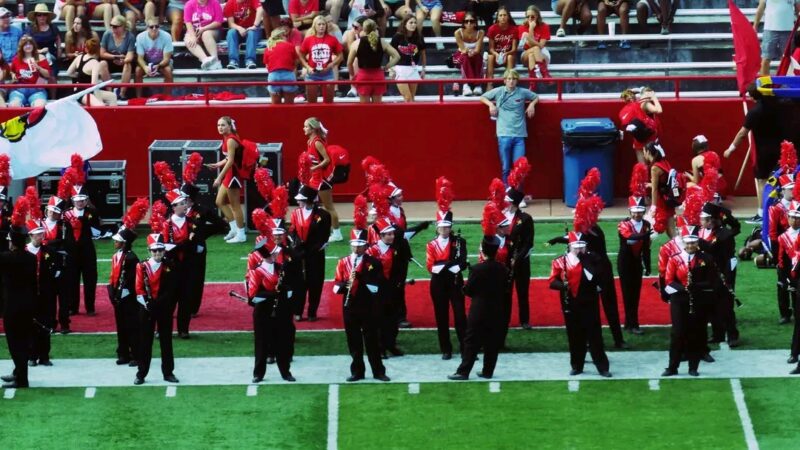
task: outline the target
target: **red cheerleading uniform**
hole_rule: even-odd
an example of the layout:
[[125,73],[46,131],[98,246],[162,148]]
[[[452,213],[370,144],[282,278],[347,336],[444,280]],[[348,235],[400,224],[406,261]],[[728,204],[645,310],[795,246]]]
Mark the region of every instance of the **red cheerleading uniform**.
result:
[[222,184],[227,188],[239,189],[242,188],[242,184],[239,178],[239,173],[241,169],[244,149],[241,139],[237,134],[230,134],[223,137],[222,154],[226,159],[228,155],[227,140],[232,138],[237,144],[232,167],[228,170],[223,178]]
[[[329,164],[325,167],[312,171],[310,183],[311,187],[319,191],[330,189],[331,185],[328,181],[333,174],[334,166],[333,161],[329,161]],[[311,158],[313,165],[319,164],[323,159],[316,147],[316,143],[320,142],[324,148],[328,148],[326,142],[318,136],[314,136],[307,144],[307,153]]]

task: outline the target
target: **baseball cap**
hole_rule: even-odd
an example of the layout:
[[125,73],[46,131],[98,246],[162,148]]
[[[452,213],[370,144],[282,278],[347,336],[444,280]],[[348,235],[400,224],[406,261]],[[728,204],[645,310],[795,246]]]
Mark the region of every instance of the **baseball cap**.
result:
[[11,16],[11,11],[4,7],[0,7],[0,18],[9,17]]

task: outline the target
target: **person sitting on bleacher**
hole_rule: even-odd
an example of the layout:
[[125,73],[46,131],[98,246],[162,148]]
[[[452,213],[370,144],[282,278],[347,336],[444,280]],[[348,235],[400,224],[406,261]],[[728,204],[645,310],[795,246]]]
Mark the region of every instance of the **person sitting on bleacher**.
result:
[[[181,41],[183,35],[184,21],[184,12],[185,6],[188,0],[168,0],[166,11],[171,27],[171,35],[173,42],[177,42]],[[160,21],[164,20],[162,17]],[[165,0],[159,0],[163,2]]]
[[[400,61],[390,72],[390,76],[399,81],[406,81],[419,80],[425,77],[425,70],[427,61],[424,38],[417,20],[415,16],[409,14],[400,24],[397,29],[397,33],[391,38],[391,45],[400,55]],[[395,85],[406,102],[413,102],[416,94],[417,84],[404,84]]]
[[[442,6],[441,0],[415,0],[417,4],[415,13],[420,29],[424,21],[428,16],[431,21],[432,27],[435,37],[441,37],[441,28]],[[441,42],[436,42],[436,49],[440,51],[444,49],[444,44]]]
[[289,18],[282,18],[280,21],[280,26],[286,30],[286,40],[294,46],[299,53],[299,49],[302,44],[304,37],[303,33],[295,28],[293,21]]
[[16,54],[19,41],[23,34],[22,30],[20,28],[11,26],[11,12],[7,9],[3,7],[0,7],[0,49],[6,61],[10,61]]
[[223,14],[227,21],[229,29],[226,38],[228,46],[229,61],[227,67],[229,69],[236,69],[240,66],[239,49],[241,38],[246,38],[245,63],[246,69],[256,69],[256,48],[262,36],[262,25],[264,10],[258,0],[228,0],[223,10]]
[[[39,49],[39,53],[44,55],[47,59],[50,66],[50,74],[47,78],[49,83],[53,84],[57,83],[56,79],[59,69],[59,62],[61,58],[61,39],[56,26],[51,22],[56,15],[49,11],[47,5],[40,3],[27,16],[30,23],[27,33],[33,38]],[[51,91],[52,96],[55,91]]]
[[550,78],[548,67],[551,57],[546,45],[551,38],[550,27],[542,20],[541,13],[538,7],[531,5],[526,9],[526,22],[519,26],[520,46],[522,47],[521,60],[523,64],[526,64],[529,70],[528,78]]
[[[599,35],[603,35],[607,32],[606,27],[606,18],[608,15],[615,14],[619,17],[621,32],[624,35],[628,34],[629,24],[629,4],[628,0],[599,0],[597,10],[597,27]],[[631,49],[631,43],[627,40],[621,40],[619,45],[621,49]],[[597,45],[597,49],[603,50],[607,48],[607,43],[604,41],[598,41]]]
[[84,16],[78,16],[73,19],[71,26],[65,33],[65,53],[68,65],[80,54],[86,52],[85,45],[88,40],[94,38],[100,41],[99,35],[92,30],[88,17]]
[[123,13],[131,26],[131,29],[136,30],[136,23],[141,20],[147,21],[148,19],[156,17],[156,5],[154,0],[122,0],[122,15]]
[[[518,30],[514,23],[509,11],[504,5],[498,9],[496,22],[490,26],[487,32],[487,36],[489,41],[489,47],[486,78],[491,80],[494,76],[494,71],[496,66],[504,67],[508,70],[514,69],[515,65],[518,34]],[[490,81],[487,85],[487,91],[492,89],[493,85]]]
[[498,10],[498,0],[470,0],[466,10],[471,12],[483,21],[484,26],[488,27],[494,23],[494,17]]
[[[272,31],[265,50],[263,59],[265,66],[268,70],[268,82],[283,82],[296,81],[296,75],[295,70],[297,66],[298,54],[294,45],[286,40],[287,31],[285,27],[279,27]],[[294,85],[281,85],[279,86],[268,86],[272,104],[290,104],[294,103],[294,98],[299,88]]]
[[[101,42],[100,57],[107,62],[110,74],[121,73],[121,82],[126,84],[130,82],[135,54],[135,38],[128,28],[128,23],[124,16],[118,15],[111,19],[111,30],[104,33]],[[118,96],[120,100],[125,100],[126,88],[122,87]]]
[[[86,52],[76,57],[67,70],[66,74],[73,79],[75,83],[86,84],[96,84],[111,78],[106,61],[101,61],[100,56],[100,45],[99,40],[95,38],[91,38],[86,43]],[[97,106],[117,106],[117,96],[112,92],[100,89],[94,92],[84,96],[81,101],[84,105],[96,107]]]
[[319,4],[319,0],[289,0],[288,13],[293,22],[295,28],[301,31],[311,28],[314,18],[320,14]]
[[[565,37],[566,33],[567,21],[572,18],[578,22],[577,34],[581,35],[591,26],[592,16],[588,0],[551,0],[552,11],[561,17],[560,24],[556,34],[557,37]],[[585,47],[586,45],[585,41],[580,41],[578,46]]]
[[121,14],[115,0],[88,0],[88,14],[91,19],[101,19],[103,20],[106,31],[110,31],[112,18]]
[[[312,28],[314,33],[305,37],[300,49],[301,62],[305,68],[306,74],[305,81],[331,81],[335,79],[335,71],[343,59],[343,49],[339,40],[329,33],[329,25],[324,16],[319,15],[314,18]],[[316,103],[319,90],[319,85],[307,85],[306,90],[306,100],[310,103]],[[334,87],[331,83],[322,86],[323,92],[323,102],[328,103],[333,103]]]
[[86,4],[85,0],[56,0],[54,7],[54,12],[57,18],[63,19],[65,24],[72,24],[75,17],[78,16],[82,16],[86,15]]
[[[467,12],[464,17],[463,24],[463,28],[458,28],[455,32],[455,38],[458,49],[458,53],[456,57],[461,70],[462,77],[469,79],[475,79],[482,78],[483,72],[483,45],[484,31],[477,28],[477,17],[475,13],[471,12]],[[476,84],[474,92],[469,83],[465,83],[463,87],[463,96],[480,95],[482,92],[480,86]],[[453,86],[453,92],[456,93],[460,90],[457,82]]]
[[186,4],[184,10],[184,21],[186,28],[186,33],[184,39],[187,48],[201,63],[201,70],[214,70],[223,69],[218,57],[217,45],[218,31],[222,27],[223,17],[222,8],[218,0],[189,0]]
[[[172,83],[173,79],[172,58],[174,50],[173,43],[170,34],[160,29],[158,19],[154,17],[146,20],[147,29],[137,35],[136,42],[137,64],[135,74],[135,79],[136,83],[142,83],[145,76],[149,78],[163,75],[165,83]],[[142,97],[142,87],[137,87],[137,97]],[[164,93],[171,96],[171,88],[167,88]]]
[[[660,24],[662,35],[668,35],[670,31],[670,27],[674,19],[675,13],[678,8],[679,0],[639,0],[636,6],[637,20],[642,34],[647,33],[647,18],[654,15]],[[646,48],[650,45],[646,41],[642,41],[642,48]]]
[[[40,78],[47,78],[50,74],[50,67],[45,56],[40,54],[34,40],[29,35],[24,35],[20,40],[18,47],[17,54],[13,59],[10,66],[14,77],[17,84],[37,84]],[[41,107],[45,106],[47,99],[46,89],[26,87],[12,90],[9,95],[9,106],[14,107],[30,106],[35,107]]]
[[[0,84],[5,84],[11,81],[11,69],[7,61],[0,50]],[[9,93],[4,89],[0,91],[0,108],[3,108],[7,106],[6,99]]]

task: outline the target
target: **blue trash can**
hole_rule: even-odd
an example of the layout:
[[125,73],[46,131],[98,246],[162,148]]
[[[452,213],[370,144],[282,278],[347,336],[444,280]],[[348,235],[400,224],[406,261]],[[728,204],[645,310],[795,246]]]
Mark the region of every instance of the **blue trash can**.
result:
[[597,191],[607,207],[613,203],[613,186],[614,152],[619,136],[616,126],[610,118],[579,118],[561,120],[563,150],[564,192],[564,201],[568,207],[574,207],[577,201],[577,194],[581,181],[589,169],[596,167],[601,171],[601,183]]

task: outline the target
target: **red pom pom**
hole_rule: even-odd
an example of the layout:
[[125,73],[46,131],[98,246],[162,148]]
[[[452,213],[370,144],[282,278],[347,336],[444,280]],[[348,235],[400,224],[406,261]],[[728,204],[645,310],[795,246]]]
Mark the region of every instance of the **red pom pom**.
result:
[[453,183],[443,176],[436,179],[435,186],[436,192],[436,199],[439,211],[445,212],[450,210],[450,206],[454,198]]
[[707,151],[702,154],[704,158],[703,159],[704,165],[703,163],[704,168],[708,166],[716,168],[718,171],[721,166],[721,162],[720,158],[718,154],[712,151]]
[[581,182],[578,193],[578,198],[587,197],[591,196],[597,189],[600,183],[601,179],[600,171],[596,168],[591,168]]
[[25,196],[28,200],[29,204],[29,212],[31,219],[36,220],[41,220],[43,215],[37,189],[33,186],[26,187]]
[[138,198],[129,208],[123,220],[125,228],[133,230],[141,220],[143,220],[146,215],[149,208],[149,202],[147,198]]
[[76,153],[71,156],[71,166],[75,171],[76,178],[74,185],[81,185],[85,184],[84,162],[81,156]]
[[377,218],[388,217],[390,208],[389,196],[391,193],[391,187],[385,184],[371,184],[368,192],[370,201],[372,202],[377,214]]
[[530,173],[531,167],[526,157],[521,157],[515,161],[508,177],[508,184],[516,189],[520,189],[524,183],[525,179],[528,175]]
[[174,173],[167,163],[163,161],[159,161],[154,164],[154,172],[164,190],[169,191],[179,188],[179,184]]
[[379,184],[388,184],[391,180],[389,172],[385,165],[381,164],[373,164],[370,168],[366,175],[367,183],[368,185]]
[[361,165],[363,171],[367,174],[370,172],[372,166],[377,165],[382,163],[376,158],[372,156],[367,156],[362,160]]
[[153,203],[151,210],[150,225],[153,233],[163,233],[166,222],[167,206],[161,200],[157,200],[157,201]]
[[491,236],[495,235],[497,226],[504,218],[504,216],[502,212],[495,203],[490,201],[485,204],[482,215],[481,225],[485,236]]
[[272,179],[269,174],[269,171],[265,168],[257,168],[254,175],[254,180],[259,193],[265,201],[270,202],[274,188],[274,183]]
[[688,225],[700,225],[700,212],[701,214],[703,204],[707,201],[705,192],[703,188],[698,186],[693,186],[687,190],[686,198],[684,202],[684,211],[683,216]]
[[9,186],[11,180],[10,173],[10,160],[9,155],[5,154],[0,154],[0,186]]
[[298,178],[301,183],[306,186],[310,186],[311,180],[311,168],[313,164],[311,155],[307,151],[300,154],[298,161]]
[[273,217],[281,219],[285,219],[285,218],[289,203],[288,200],[289,195],[286,186],[277,186],[272,193],[272,199],[269,206]]
[[505,187],[501,179],[495,177],[491,182],[489,188],[489,200],[497,205],[498,208],[503,209],[506,207],[505,195],[506,197]]
[[11,217],[11,222],[12,226],[19,228],[25,225],[26,220],[30,207],[28,199],[26,196],[21,196],[17,198]]
[[368,203],[366,197],[360,194],[354,199],[354,210],[353,214],[354,224],[354,228],[360,230],[367,230]]
[[264,210],[260,208],[256,208],[252,213],[251,217],[256,228],[262,236],[266,236],[269,240],[272,236],[272,229],[275,227],[269,215]]
[[783,173],[793,174],[797,166],[798,162],[797,154],[793,143],[785,139],[781,144],[781,154],[779,163],[779,167],[783,170]]
[[631,195],[637,197],[645,197],[647,193],[646,183],[650,182],[649,172],[646,164],[642,163],[635,164],[631,175],[630,190]]
[[793,193],[793,198],[795,199],[799,199],[795,201],[800,201],[800,183],[795,183],[795,184],[792,191]]
[[653,218],[653,228],[656,233],[664,233],[666,230],[666,228],[670,215],[665,209],[661,208],[656,208]]
[[193,152],[189,157],[184,167],[183,174],[183,182],[187,184],[194,184],[201,169],[202,169],[203,159],[202,155],[197,152]]

